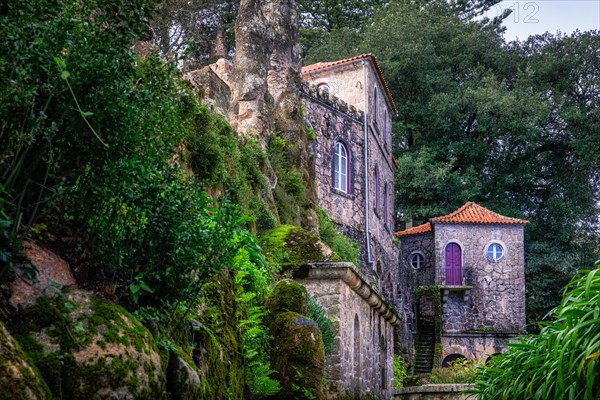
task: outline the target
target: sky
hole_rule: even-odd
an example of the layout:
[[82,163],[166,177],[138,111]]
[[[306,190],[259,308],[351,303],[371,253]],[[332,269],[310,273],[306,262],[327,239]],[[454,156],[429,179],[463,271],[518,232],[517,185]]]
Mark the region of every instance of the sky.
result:
[[557,30],[569,34],[578,29],[582,31],[595,29],[600,31],[600,0],[536,0],[528,1],[504,0],[488,11],[488,17],[492,18],[502,13],[502,10],[509,8],[513,10],[512,14],[502,22],[507,29],[504,35],[507,42],[518,39],[525,40],[531,35],[543,33],[547,31],[555,34]]

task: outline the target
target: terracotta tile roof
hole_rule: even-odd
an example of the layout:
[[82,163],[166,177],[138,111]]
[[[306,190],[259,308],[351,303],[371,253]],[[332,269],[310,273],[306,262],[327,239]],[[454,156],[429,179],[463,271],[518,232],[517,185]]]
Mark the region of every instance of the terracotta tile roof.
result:
[[473,202],[468,202],[455,211],[445,216],[431,218],[429,222],[436,223],[454,223],[477,224],[527,224],[528,221],[520,219],[503,216]]
[[301,74],[307,74],[319,70],[335,66],[344,64],[358,60],[367,58],[371,60],[379,78],[384,89],[389,102],[391,106],[394,113],[398,113],[396,108],[388,86],[384,78],[383,74],[377,61],[374,55],[369,53],[364,54],[353,57],[335,61],[327,62],[321,62],[302,67]]
[[406,229],[406,230],[395,232],[394,236],[399,237],[404,237],[423,234],[432,231],[432,227],[430,222],[421,225]]

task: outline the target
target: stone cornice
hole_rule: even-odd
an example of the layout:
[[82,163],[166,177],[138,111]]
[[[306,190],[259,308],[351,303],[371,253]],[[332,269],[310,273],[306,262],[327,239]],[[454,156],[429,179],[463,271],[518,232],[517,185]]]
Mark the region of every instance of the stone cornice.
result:
[[318,263],[304,264],[299,266],[294,270],[293,277],[296,279],[319,280],[341,280],[362,298],[366,301],[366,303],[383,317],[386,321],[395,326],[400,325],[401,318],[397,314],[395,310],[383,299],[379,293],[368,284],[366,280],[353,264],[348,262],[329,262],[327,263]]
[[362,110],[356,109],[353,105],[349,105],[344,101],[333,95],[321,90],[316,86],[303,81],[300,88],[300,93],[325,105],[334,110],[346,115],[346,116],[359,122],[363,119],[364,115]]

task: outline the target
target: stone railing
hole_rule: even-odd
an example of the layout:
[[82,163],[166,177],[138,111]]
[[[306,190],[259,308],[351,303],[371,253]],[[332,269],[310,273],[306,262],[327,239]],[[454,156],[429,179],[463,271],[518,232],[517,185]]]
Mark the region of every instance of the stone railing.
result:
[[303,81],[300,90],[302,94],[326,105],[333,109],[343,113],[356,120],[362,120],[364,115],[362,111],[331,94],[324,90],[320,89],[316,86]]
[[469,393],[465,393],[465,391],[472,389],[474,385],[462,384],[427,384],[429,385],[407,387],[394,390],[394,400],[467,400],[476,399],[475,395]]
[[295,269],[293,276],[295,279],[318,280],[341,280],[363,299],[372,308],[391,324],[395,326],[399,326],[401,320],[394,308],[385,301],[381,296],[367,281],[351,262],[330,262],[328,263],[320,263],[304,264]]

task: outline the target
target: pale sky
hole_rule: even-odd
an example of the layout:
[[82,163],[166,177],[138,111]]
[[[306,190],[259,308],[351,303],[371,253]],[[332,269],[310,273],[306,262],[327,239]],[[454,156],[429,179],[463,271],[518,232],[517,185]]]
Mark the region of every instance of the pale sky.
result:
[[502,22],[507,29],[504,35],[507,42],[517,39],[526,40],[531,34],[540,34],[548,31],[554,34],[558,31],[569,34],[577,29],[581,31],[592,30],[600,30],[600,0],[534,0],[530,1],[504,0],[488,11],[488,17],[492,18],[506,8],[511,8],[514,12]]

